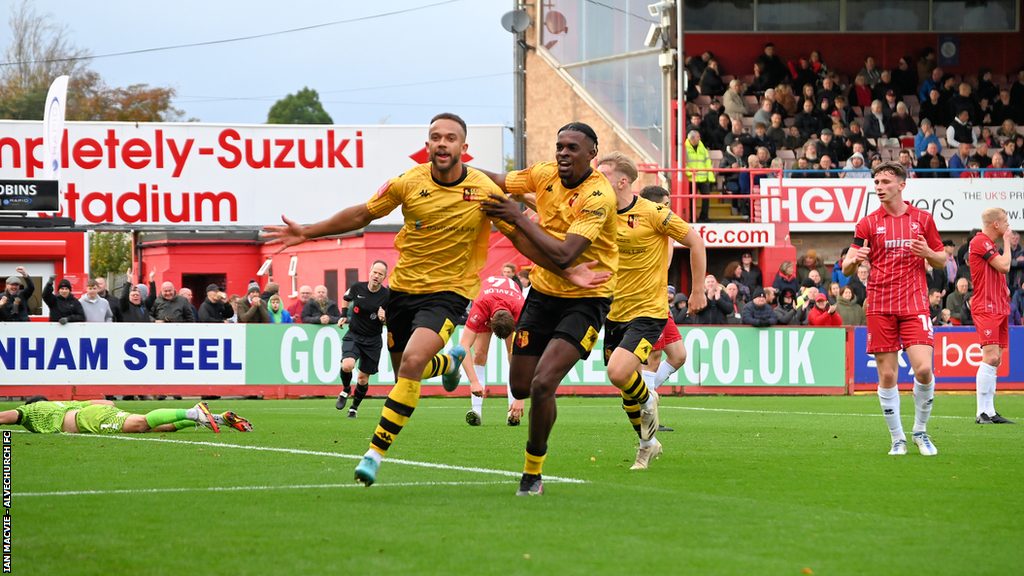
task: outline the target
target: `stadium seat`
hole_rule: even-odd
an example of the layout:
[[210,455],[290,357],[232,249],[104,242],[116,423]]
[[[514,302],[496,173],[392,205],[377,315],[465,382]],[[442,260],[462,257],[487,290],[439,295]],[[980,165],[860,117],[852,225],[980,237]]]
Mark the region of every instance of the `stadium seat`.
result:
[[707,95],[699,95],[693,102],[699,106],[709,106],[711,102],[711,97]]
[[736,77],[733,75],[723,75],[725,76],[721,76],[721,80],[724,85],[728,86],[728,84]]
[[754,81],[755,76],[752,74],[748,75],[746,75],[742,76],[741,80],[745,83],[743,84],[749,85],[753,83]]
[[759,107],[758,97],[752,95],[743,96],[747,104],[747,105],[756,111]]
[[950,158],[957,154],[957,149],[953,148],[944,147],[940,153],[943,157],[948,162]]
[[793,126],[795,123],[795,117],[791,116],[784,120],[784,126],[788,128],[789,127]]
[[903,101],[910,107],[915,106],[919,106],[920,104],[918,97],[915,95],[905,95]]

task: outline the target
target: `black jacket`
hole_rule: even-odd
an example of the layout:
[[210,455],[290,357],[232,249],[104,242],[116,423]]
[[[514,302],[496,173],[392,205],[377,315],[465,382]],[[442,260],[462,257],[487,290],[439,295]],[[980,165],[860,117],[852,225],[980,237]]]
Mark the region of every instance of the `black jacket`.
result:
[[50,310],[50,320],[55,322],[65,317],[69,322],[82,322],[85,320],[84,311],[80,302],[75,298],[73,294],[69,294],[67,298],[62,297],[59,293],[54,293],[53,282],[48,282],[44,288],[43,293],[43,299]]
[[[303,324],[321,324],[320,319],[323,313],[318,302],[315,298],[308,301],[303,308],[301,316]],[[329,316],[329,324],[336,324],[341,318],[341,313],[337,306],[336,302],[328,299],[327,310],[326,314]]]
[[[6,290],[0,295],[0,299],[6,296],[7,300],[0,309],[0,321],[16,321],[29,322],[29,314],[28,301],[34,294],[35,287],[31,278],[26,276],[21,279],[25,283],[22,288],[18,291],[16,296],[12,297]],[[15,300],[18,300],[18,305],[16,310],[14,306]]]
[[[120,300],[116,297],[108,290],[107,290],[105,295],[101,295],[100,297],[106,299],[112,312],[114,322],[123,322],[123,314],[121,310]],[[131,283],[126,283],[125,285],[130,287]]]
[[225,318],[225,312],[224,308],[220,302],[214,303],[207,298],[203,301],[198,310],[198,317],[197,322],[204,323],[222,323],[233,315],[233,313],[229,315]]
[[724,325],[728,323],[728,315],[734,314],[734,307],[732,301],[723,289],[721,295],[717,300],[713,300],[708,296],[706,307],[696,313],[694,323],[701,325]]
[[135,305],[131,303],[129,298],[132,287],[132,283],[126,283],[123,288],[117,309],[120,311],[120,322],[136,323],[143,322],[151,322],[153,321],[149,314],[147,309],[144,304]]

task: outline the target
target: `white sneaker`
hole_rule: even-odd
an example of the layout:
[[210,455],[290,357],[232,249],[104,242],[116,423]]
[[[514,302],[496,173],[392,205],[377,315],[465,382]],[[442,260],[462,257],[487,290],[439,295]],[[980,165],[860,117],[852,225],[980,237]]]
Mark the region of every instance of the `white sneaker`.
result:
[[921,454],[925,456],[930,456],[937,455],[937,448],[932,443],[929,436],[926,432],[917,432],[913,434],[913,443],[918,446]]
[[907,453],[906,439],[902,438],[893,442],[891,450],[887,453],[890,455],[906,455]]
[[653,459],[657,459],[663,452],[663,446],[655,439],[655,445],[639,448],[635,463],[630,469],[635,470],[648,469],[650,463]]
[[654,438],[659,426],[659,416],[658,409],[660,397],[654,390],[649,390],[651,401],[651,409],[641,409],[641,439],[648,441]]

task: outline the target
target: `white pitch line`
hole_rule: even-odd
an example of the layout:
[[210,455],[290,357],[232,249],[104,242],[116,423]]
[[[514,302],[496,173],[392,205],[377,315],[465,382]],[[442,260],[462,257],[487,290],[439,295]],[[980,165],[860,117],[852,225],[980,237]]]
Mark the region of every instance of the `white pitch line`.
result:
[[[742,409],[709,408],[695,407],[671,406],[660,406],[659,409],[667,408],[671,409],[718,412],[729,412],[759,414],[790,415],[833,416],[874,417],[882,417],[882,414],[834,413],[826,413],[795,411],[746,410]],[[933,415],[929,418],[964,419],[974,420],[973,418],[962,416]]]
[[[363,488],[363,484],[351,483],[345,484],[320,484],[273,486],[250,486],[174,488],[100,490],[14,493],[14,497],[70,496],[89,495],[146,494],[192,492],[225,492],[275,490],[308,489]],[[505,481],[470,482],[416,482],[374,483],[373,487],[443,486],[471,486],[494,485],[509,485]],[[556,482],[556,481],[545,477],[545,481]]]
[[[361,460],[364,456],[338,453],[260,446],[237,445],[204,441],[190,441],[161,438],[149,438],[137,436],[117,435],[67,434],[71,436],[76,436],[92,438],[103,438],[121,440],[159,442],[165,443],[238,449],[333,457],[357,460]],[[386,458],[384,463],[403,464],[420,467],[470,472],[492,474],[518,478],[522,476],[522,472],[517,472],[474,467],[469,467],[392,458]],[[567,483],[587,483],[587,480],[549,476],[545,476],[546,480]]]

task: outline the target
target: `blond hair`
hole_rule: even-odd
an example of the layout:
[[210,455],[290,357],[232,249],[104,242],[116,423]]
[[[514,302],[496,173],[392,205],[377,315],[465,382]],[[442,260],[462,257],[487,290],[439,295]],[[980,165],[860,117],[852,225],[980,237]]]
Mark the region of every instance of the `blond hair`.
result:
[[608,164],[614,171],[625,177],[631,184],[637,180],[639,173],[636,163],[628,156],[618,151],[613,151],[599,158],[597,165],[599,166]]
[[991,207],[984,210],[982,214],[982,220],[984,224],[991,224],[996,222],[1006,215],[1006,211],[1002,208],[998,207]]

